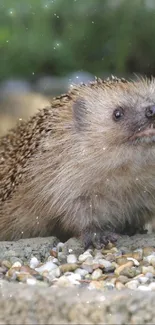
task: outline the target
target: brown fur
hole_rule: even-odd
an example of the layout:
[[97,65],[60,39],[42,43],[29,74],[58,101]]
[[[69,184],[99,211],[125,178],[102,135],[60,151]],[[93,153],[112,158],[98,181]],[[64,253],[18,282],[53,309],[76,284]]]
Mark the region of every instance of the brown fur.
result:
[[[148,127],[151,122],[145,116],[145,108],[155,103],[155,80],[140,79],[135,82],[129,82],[114,78],[104,81],[98,79],[93,83],[76,87],[67,94],[54,99],[51,106],[41,110],[27,122],[22,122],[5,136],[0,139],[0,240],[11,240],[28,237],[47,236],[58,232],[83,237],[90,235],[94,232],[104,232],[111,224],[115,230],[120,231],[125,227],[126,223],[134,228],[143,226],[145,222],[151,220],[155,214],[155,148],[154,135],[149,142],[145,137],[139,140],[131,140],[133,135],[141,129]],[[118,107],[122,107],[126,110],[122,121],[115,122],[112,117],[113,111]]]

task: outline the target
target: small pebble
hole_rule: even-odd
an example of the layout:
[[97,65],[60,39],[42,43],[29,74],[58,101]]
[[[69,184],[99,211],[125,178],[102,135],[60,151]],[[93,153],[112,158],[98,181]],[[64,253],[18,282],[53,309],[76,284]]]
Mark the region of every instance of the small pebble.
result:
[[116,260],[116,256],[114,254],[111,253],[107,254],[106,259],[106,260],[110,262],[114,262]]
[[111,264],[114,268],[114,269],[118,268],[119,265],[115,262],[112,262]]
[[129,289],[136,290],[139,284],[138,280],[133,280],[128,282],[125,284],[125,288],[126,287]]
[[35,268],[36,271],[40,273],[43,273],[46,269],[46,271],[50,271],[58,267],[57,266],[57,265],[52,262],[53,261],[49,261],[39,267]]
[[82,262],[86,261],[88,257],[92,258],[93,259],[91,254],[88,252],[86,253],[84,253],[80,255],[79,256],[78,260],[81,262]]
[[61,252],[63,247],[64,247],[64,243],[60,242],[56,245],[58,246],[56,247],[58,252]]
[[135,268],[127,267],[125,268],[124,269],[121,274],[126,276],[130,278],[133,278],[137,275],[136,270]]
[[48,277],[50,278],[54,278],[52,279],[60,277],[61,273],[60,268],[58,267],[54,269],[49,272]]
[[57,248],[54,247],[50,252],[50,254],[51,256],[56,258],[57,256]]
[[37,280],[34,278],[28,278],[26,281],[27,284],[30,285],[36,285]]
[[118,281],[117,281],[115,286],[117,290],[121,290],[125,288],[125,285],[122,283]]
[[154,267],[150,265],[151,266],[142,266],[141,271],[142,269],[142,272],[144,275],[149,272],[150,273],[154,274]]
[[97,253],[95,255],[94,260],[99,261],[97,260],[103,258],[103,254],[99,251],[97,251]]
[[26,283],[28,278],[30,279],[34,279],[33,278],[29,273],[17,273],[17,280],[20,282]]
[[131,253],[127,253],[122,256],[123,257],[135,259],[135,260],[140,261],[142,260],[142,253],[138,252],[129,252]]
[[117,281],[121,282],[123,284],[127,283],[129,280],[129,278],[127,276],[121,275],[117,278]]
[[89,265],[89,264],[84,263],[80,266],[89,273],[92,273],[93,271],[93,265]]
[[61,263],[66,263],[67,259],[66,255],[62,252],[58,252],[58,256],[56,257],[58,257],[58,261]]
[[105,249],[106,248],[108,250],[112,250],[110,249],[115,248],[114,244],[110,242],[106,245]]
[[123,272],[126,272],[127,267],[129,270],[130,270],[133,265],[133,261],[128,261],[128,262],[122,265],[115,269],[115,272],[114,272],[116,276],[123,275],[127,275]]
[[143,250],[143,256],[147,256],[153,254],[154,251],[155,253],[155,248],[153,247],[144,247]]
[[116,247],[112,247],[110,251],[110,252],[114,253],[118,253],[118,249]]
[[116,260],[117,264],[121,266],[122,265],[126,264],[127,262],[127,258],[125,257],[118,257]]
[[127,260],[132,261],[133,261],[133,262],[135,266],[139,266],[140,262],[139,264],[138,260],[136,260],[136,259],[132,257],[128,257]]
[[92,274],[92,280],[98,280],[102,275],[102,270],[100,269],[96,269]]
[[78,265],[76,264],[71,263],[69,264],[64,264],[59,266],[61,267],[59,267],[61,272],[64,273],[70,271],[75,271],[78,267]]
[[[71,273],[66,276],[70,279],[72,280],[70,281],[74,280],[79,281],[81,280],[81,278],[80,274],[77,274],[70,272]],[[65,273],[65,275],[66,275],[66,274]]]
[[39,264],[39,263],[38,259],[34,256],[33,256],[30,261],[30,268],[36,268]]
[[73,285],[69,279],[69,278],[63,275],[64,276],[62,276],[54,281],[57,281],[55,283],[58,285],[56,286],[65,287],[71,287],[69,286]]
[[88,289],[91,290],[97,289],[98,290],[103,290],[104,287],[102,281],[97,281],[93,280],[93,282],[92,280],[88,286]]
[[[104,269],[104,273],[110,273],[114,271],[116,267],[113,265],[110,266],[105,268]],[[101,267],[101,266],[100,265],[100,267]]]
[[59,263],[58,259],[57,258],[53,258],[52,263],[53,261],[53,263],[58,265]]
[[75,270],[75,274],[80,274],[81,277],[85,277],[88,273],[88,271],[84,269],[78,268]]
[[112,263],[111,262],[106,260],[107,259],[100,259],[99,258],[98,263],[104,267],[105,269],[111,267],[112,265]]
[[143,261],[148,262],[150,265],[151,263],[150,262],[153,257],[155,257],[152,253],[151,255],[145,256],[143,257]]
[[106,282],[104,285],[104,287],[105,291],[109,291],[114,289],[115,287],[115,285],[109,282]]
[[23,264],[23,261],[20,259],[14,256],[13,256],[9,258],[9,260],[11,264],[12,265],[18,261],[19,262],[22,264]]
[[145,276],[142,276],[138,278],[139,283],[143,284],[147,284],[151,281],[150,280],[149,278]]
[[4,260],[1,262],[1,266],[3,266],[7,268],[8,269],[10,269],[12,265],[11,265],[10,261],[6,260]]
[[21,268],[22,264],[21,263],[17,261],[18,262],[15,262],[12,266],[12,268]]
[[139,276],[141,274],[141,270],[138,268],[134,268],[135,272],[135,276]]
[[152,279],[153,278],[153,274],[149,272],[148,271],[145,275],[147,278]]
[[6,279],[8,279],[14,281],[17,279],[17,274],[19,274],[19,270],[18,272],[15,268],[10,268],[6,274]]
[[134,251],[132,255],[132,257],[138,261],[139,263],[141,261],[143,257],[143,253],[142,250],[136,250],[138,251]]
[[31,268],[27,265],[22,265],[24,266],[21,266],[20,270],[19,268],[20,273],[28,273],[32,275],[38,275],[39,274],[35,269]]
[[134,253],[138,253],[137,252],[142,255],[141,256],[143,255],[143,249],[142,248],[138,248],[134,250]]
[[87,259],[82,263],[90,264],[88,265],[93,265],[94,264],[93,257],[92,256],[88,256]]
[[71,254],[67,256],[67,263],[70,263],[68,264],[72,263],[75,264],[73,263],[77,263],[77,257],[73,254]]
[[75,276],[74,272],[72,275],[66,277],[65,275],[60,277],[58,280],[57,284],[63,286],[76,285],[80,285],[80,284],[79,280],[82,278],[77,277],[79,278],[75,277],[78,275],[76,273],[76,276]]
[[89,273],[85,275],[85,279],[87,280],[91,280],[91,273],[90,275]]

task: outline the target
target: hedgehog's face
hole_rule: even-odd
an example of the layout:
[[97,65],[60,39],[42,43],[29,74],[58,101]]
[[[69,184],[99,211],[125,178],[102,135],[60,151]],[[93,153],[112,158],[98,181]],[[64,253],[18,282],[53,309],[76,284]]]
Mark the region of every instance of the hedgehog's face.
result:
[[141,111],[136,110],[136,108],[131,110],[120,106],[115,109],[114,108],[112,119],[113,117],[114,123],[119,123],[124,130],[125,132],[125,137],[124,139],[126,143],[126,139],[127,140],[132,143],[136,144],[141,143],[147,143],[147,144],[155,142],[155,104],[151,104],[142,108]]
[[80,99],[77,106],[77,113],[78,121],[81,130],[83,129],[88,132],[90,136],[95,137],[99,135],[105,144],[116,145],[126,143],[138,145],[139,144],[155,144],[155,81],[143,81],[143,80],[136,83],[128,83],[124,85],[114,85],[114,87],[93,89],[83,96],[84,99]]
[[125,130],[126,128],[126,134],[125,138],[129,143],[133,144],[138,145],[143,143],[144,145],[155,144],[155,85],[154,81],[143,80],[136,83],[128,84],[126,89],[124,91],[124,96],[122,96],[123,100],[122,101],[122,105],[113,110],[113,117],[114,123],[119,124]]

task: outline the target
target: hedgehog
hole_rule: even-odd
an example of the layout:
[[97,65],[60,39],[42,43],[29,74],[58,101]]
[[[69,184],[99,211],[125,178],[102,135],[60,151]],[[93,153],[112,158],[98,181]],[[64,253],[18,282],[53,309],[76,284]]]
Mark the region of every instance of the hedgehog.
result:
[[93,82],[72,86],[68,93],[53,99],[50,106],[40,110],[27,121],[20,122],[4,136],[0,140],[0,240],[17,240],[21,238],[55,236],[63,240],[72,236],[80,239],[86,247],[92,245],[98,248],[104,246],[108,241],[115,242],[120,234],[126,234],[131,235],[145,232],[145,224],[153,220],[155,213],[155,108],[155,78],[137,78],[133,80],[120,79],[112,76],[104,81],[97,77]]

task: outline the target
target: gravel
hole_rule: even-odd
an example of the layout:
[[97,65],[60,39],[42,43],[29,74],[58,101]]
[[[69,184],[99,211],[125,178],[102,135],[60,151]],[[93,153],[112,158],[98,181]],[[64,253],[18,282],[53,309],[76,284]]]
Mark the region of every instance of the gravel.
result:
[[[0,279],[13,282],[19,282],[38,286],[43,285],[47,287],[72,286],[77,286],[80,288],[84,286],[91,290],[94,289],[105,291],[112,290],[123,290],[127,288],[131,290],[155,290],[155,246],[137,247],[133,249],[127,250],[119,245],[119,241],[115,247],[111,242],[101,250],[93,249],[84,250],[81,243],[76,239],[71,238],[68,242],[62,243],[52,237],[48,239],[42,239],[41,252],[44,246],[44,256],[40,252],[40,246],[34,248],[35,242],[29,239],[29,245],[25,245],[23,255],[22,256],[17,245],[21,243],[22,241],[11,244],[11,249],[8,249],[9,243],[6,243],[7,249],[3,251],[0,262]],[[12,257],[14,257],[14,261],[12,264]]]
[[[110,243],[101,250],[93,249],[89,249],[85,251],[82,245],[78,240],[73,238],[64,243],[59,242],[55,237],[24,240],[16,242],[2,242],[0,257],[0,287],[6,283],[10,284],[13,283],[17,286],[26,286],[30,288],[34,287],[40,290],[47,289],[60,291],[64,288],[90,291],[88,292],[96,291],[106,295],[112,291],[114,295],[118,292],[128,292],[128,294],[136,292],[146,292],[150,293],[155,291],[155,239],[153,240],[153,235],[137,235],[130,238],[126,236],[126,241],[121,237],[116,244],[116,246]],[[119,244],[122,242],[122,246]]]

